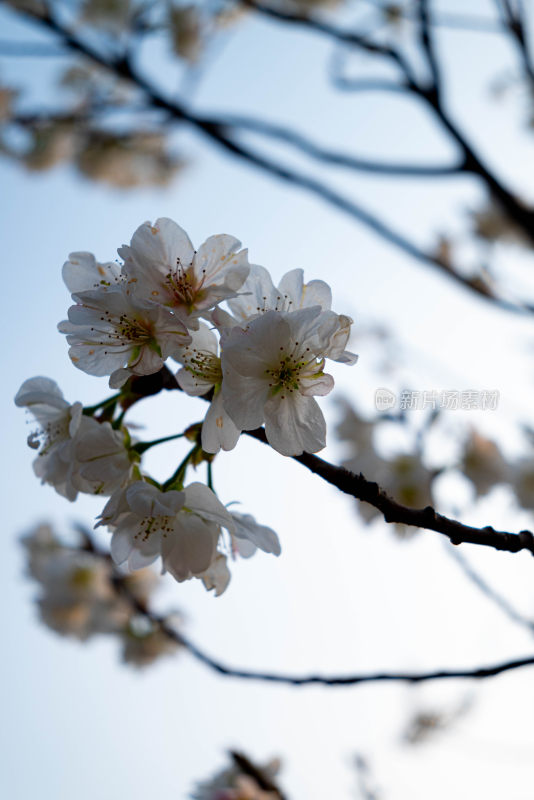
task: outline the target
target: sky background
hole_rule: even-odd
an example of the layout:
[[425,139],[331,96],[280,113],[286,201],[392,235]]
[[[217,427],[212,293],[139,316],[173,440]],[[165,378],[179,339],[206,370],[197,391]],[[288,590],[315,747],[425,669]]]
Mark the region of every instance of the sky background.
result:
[[[359,798],[351,762],[356,752],[367,756],[386,799],[467,797],[531,799],[534,733],[532,670],[522,670],[476,685],[461,680],[418,687],[373,685],[350,688],[287,688],[218,677],[182,652],[141,672],[119,664],[116,643],[98,638],[84,645],[57,636],[39,624],[18,538],[39,520],[51,520],[63,531],[74,519],[90,524],[101,509],[101,500],[84,496],[72,506],[33,477],[25,414],[12,403],[21,382],[34,374],[54,377],[70,401],[95,402],[108,394],[106,379],[95,379],[72,368],[56,323],[65,318],[70,299],[61,279],[61,265],[71,251],[88,250],[109,261],[143,221],[169,215],[185,228],[196,245],[215,232],[235,234],[250,251],[250,261],[266,266],[277,281],[288,268],[303,267],[307,279],[322,278],[332,285],[335,311],[353,316],[356,331],[377,322],[390,330],[397,372],[388,378],[376,370],[377,347],[365,337],[354,340],[361,362],[351,369],[333,365],[337,389],[322,403],[332,433],[339,414],[334,398],[344,396],[371,412],[375,388],[389,381],[416,389],[497,389],[502,393],[498,412],[473,415],[473,423],[496,435],[510,454],[525,449],[513,425],[519,418],[533,425],[532,322],[495,310],[378,240],[353,221],[311,197],[226,156],[186,130],[175,141],[190,164],[170,187],[120,192],[83,180],[67,165],[39,175],[0,160],[2,277],[5,301],[3,362],[4,534],[0,540],[3,654],[1,661],[0,790],[12,800],[74,798],[186,798],[193,785],[223,766],[227,747],[242,749],[261,762],[279,754],[283,761],[281,782],[290,798]],[[366,529],[354,512],[354,504],[291,461],[244,437],[235,450],[216,459],[214,483],[222,502],[241,501],[243,510],[278,531],[283,551],[279,559],[262,554],[232,566],[233,579],[224,597],[214,599],[197,581],[179,585],[167,577],[157,600],[161,608],[177,607],[187,618],[187,634],[210,653],[235,666],[296,673],[424,669],[484,664],[533,653],[533,641],[489,604],[461,575],[438,534],[423,532],[408,542],[398,541],[384,523]],[[426,115],[412,105],[377,94],[358,98],[332,92],[326,75],[333,47],[313,36],[258,19],[246,19],[219,46],[194,98],[197,109],[240,112],[286,122],[324,142],[367,156],[435,160],[452,155]],[[450,110],[519,194],[534,201],[533,132],[526,128],[524,96],[517,90],[496,104],[488,90],[493,77],[517,70],[514,54],[492,35],[441,32],[440,54],[447,66],[446,95]],[[331,180],[425,244],[443,230],[465,230],[465,211],[482,203],[483,191],[468,179],[420,183],[338,173]],[[528,614],[534,614],[534,573],[529,556],[500,554],[465,546],[462,551]],[[202,415],[196,400],[168,393],[138,405],[130,419],[147,426],[147,439],[179,430]],[[415,749],[400,740],[410,714],[421,707],[450,708],[472,698],[473,708],[452,730]],[[6,82],[32,85],[27,103],[45,103],[57,62],[2,58],[0,75]],[[516,530],[532,524],[530,516],[514,512],[504,491],[462,514],[464,521]],[[174,442],[151,452],[146,462],[156,477],[169,475],[186,446]],[[140,53],[141,63],[172,90],[181,76],[165,69],[165,51]],[[503,249],[497,261],[532,287],[526,256]],[[28,36],[10,13],[0,9],[3,37]],[[344,452],[332,436],[324,457],[339,462]],[[271,147],[268,151],[298,166],[304,163],[288,150]],[[472,2],[473,12],[492,13],[492,4]],[[458,499],[444,493],[443,508],[447,511]],[[447,9],[462,9],[466,4],[446,2]]]

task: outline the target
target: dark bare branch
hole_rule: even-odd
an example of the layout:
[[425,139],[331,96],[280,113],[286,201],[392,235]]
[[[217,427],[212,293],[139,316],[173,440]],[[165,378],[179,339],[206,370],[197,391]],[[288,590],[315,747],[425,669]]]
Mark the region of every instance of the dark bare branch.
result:
[[[168,112],[175,121],[188,124],[230,154],[292,185],[303,189],[348,214],[386,241],[420,262],[437,268],[453,281],[506,310],[523,313],[532,311],[530,307],[499,298],[488,283],[479,276],[468,278],[450,264],[423,249],[356,202],[316,178],[297,172],[243,145],[234,138],[235,131],[223,123],[224,119],[212,118],[196,114],[176,100],[168,98],[138,72],[128,58],[109,56],[98,50],[74,33],[68,30],[50,13],[43,16],[35,16],[34,20],[59,37],[65,46],[128,81],[143,92],[150,107]],[[534,241],[534,212],[525,208],[498,183],[480,162],[470,147],[446,116],[437,95],[431,95],[407,78],[412,90],[429,102],[437,115],[461,147],[463,172],[474,172],[484,176],[505,209]],[[365,42],[368,50],[394,58],[398,54],[389,48]],[[299,22],[309,25],[309,18],[299,18]],[[330,32],[320,25],[321,32]]]

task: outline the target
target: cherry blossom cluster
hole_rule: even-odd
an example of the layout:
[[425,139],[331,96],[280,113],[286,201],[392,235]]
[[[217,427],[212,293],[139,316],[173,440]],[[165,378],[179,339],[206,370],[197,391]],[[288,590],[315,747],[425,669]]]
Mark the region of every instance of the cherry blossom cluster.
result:
[[[80,492],[110,497],[97,521],[112,531],[111,552],[114,562],[135,571],[161,558],[163,567],[180,582],[196,576],[218,595],[226,588],[230,577],[226,554],[249,556],[258,549],[278,555],[281,549],[276,534],[249,515],[229,511],[216,496],[211,485],[211,463],[218,451],[234,449],[242,432],[263,426],[271,446],[286,457],[320,450],[326,443],[326,422],[314,396],[330,393],[335,381],[325,370],[326,358],[350,365],[358,358],[345,349],[353,320],[331,310],[331,290],[319,279],[305,284],[300,268],[287,273],[276,287],[265,268],[249,264],[248,255],[234,236],[212,235],[196,251],[185,231],[169,218],[139,226],[128,245],[117,250],[122,260],[100,263],[88,252],[72,253],[63,268],[63,277],[74,301],[58,330],[66,335],[72,364],[93,376],[109,376],[109,386],[119,392],[91,409],[67,402],[58,386],[50,378],[36,377],[24,382],[14,401],[32,412],[38,425],[27,441],[39,453],[33,467],[38,477],[72,502]],[[132,402],[132,385],[136,378],[157,374],[174,362],[177,384],[185,393],[208,400],[207,414],[198,426],[186,426],[180,435],[193,440],[193,448],[168,481],[160,484],[142,471],[142,454],[157,442],[135,442],[124,417]],[[207,461],[209,481],[185,484],[187,468]]]

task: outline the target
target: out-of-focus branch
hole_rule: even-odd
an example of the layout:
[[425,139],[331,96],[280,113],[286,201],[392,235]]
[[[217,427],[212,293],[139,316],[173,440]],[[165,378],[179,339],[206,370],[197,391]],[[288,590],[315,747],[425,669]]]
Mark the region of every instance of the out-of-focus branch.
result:
[[433,42],[429,12],[429,4],[428,0],[418,0],[418,10],[421,48],[426,57],[430,70],[432,81],[431,85],[434,92],[440,93],[441,81],[440,72]]
[[[432,671],[407,671],[375,672],[340,675],[327,675],[311,674],[303,676],[244,669],[228,665],[209,655],[168,622],[166,618],[152,611],[130,592],[124,579],[119,573],[115,573],[113,582],[118,592],[131,603],[133,609],[138,613],[145,616],[167,636],[178,645],[185,648],[195,659],[220,675],[234,678],[295,686],[317,685],[328,686],[352,686],[365,683],[377,683],[392,682],[419,683],[431,681],[463,678],[468,679],[484,679],[527,666],[534,665],[534,656],[502,662],[496,664],[466,669],[444,669]],[[87,536],[87,548],[105,558],[110,558],[109,554],[97,548],[91,538]]]
[[227,115],[219,119],[219,124],[237,130],[245,130],[264,135],[290,145],[319,161],[352,170],[402,177],[415,177],[428,178],[457,176],[464,168],[464,162],[460,161],[454,164],[416,164],[375,161],[371,159],[359,158],[322,147],[318,145],[305,136],[285,126],[274,124],[264,120],[234,115]]
[[378,79],[349,78],[342,74],[337,72],[332,75],[332,82],[335,87],[341,91],[354,92],[379,92],[406,93],[410,90],[406,84]]
[[[262,14],[283,22],[300,25],[331,39],[375,55],[381,56],[393,62],[399,67],[408,89],[420,98],[459,148],[464,165],[463,170],[466,174],[472,174],[481,179],[491,193],[500,203],[508,214],[524,231],[529,239],[534,243],[534,211],[526,206],[511,192],[502,183],[478,154],[474,147],[446,112],[442,101],[440,87],[435,81],[425,84],[419,80],[400,51],[392,47],[378,44],[360,34],[341,29],[311,17],[283,12],[273,8],[267,4],[254,0],[242,0],[245,4]],[[423,29],[428,30],[424,45],[427,55],[431,60],[431,72],[435,72],[437,68],[433,45],[429,31],[429,17],[423,12]]]
[[354,47],[370,54],[384,57],[398,68],[408,84],[416,83],[410,64],[398,50],[390,46],[375,42],[367,36],[354,31],[350,31],[311,16],[284,11],[260,0],[241,0],[243,5],[265,16],[290,25],[303,26],[312,31],[328,37],[336,42]]
[[460,551],[447,545],[446,549],[448,554],[452,557],[472,583],[490,600],[513,622],[522,626],[532,635],[534,634],[534,620],[528,618],[520,612],[502,595],[491,586],[472,566]]
[[[455,282],[504,309],[522,313],[533,311],[530,307],[505,300],[496,295],[491,286],[481,276],[467,277],[451,264],[423,249],[378,217],[357,203],[321,181],[292,169],[242,144],[235,138],[236,130],[226,124],[224,118],[208,117],[197,114],[174,100],[169,99],[139,73],[128,58],[108,56],[63,26],[55,17],[49,13],[33,17],[34,21],[61,38],[63,45],[134,85],[145,95],[151,108],[166,111],[174,120],[190,125],[228,153],[294,186],[302,188],[351,216],[383,239],[422,263],[438,268]],[[431,96],[412,81],[411,72],[404,70],[407,82],[413,91],[427,99],[443,119],[443,124],[453,132],[462,149],[462,172],[474,171],[475,156],[443,113],[438,96]],[[361,37],[351,35],[365,50],[388,56],[404,66],[404,60],[393,49],[368,42],[364,37],[364,44],[360,42]],[[524,213],[532,216],[532,224],[528,234],[534,240],[534,214],[523,208]],[[325,152],[310,142],[306,142],[310,151]],[[330,28],[319,25],[321,32],[331,33]],[[302,136],[292,134],[302,148]],[[297,17],[298,21],[308,25],[310,19]],[[506,197],[512,204],[517,202],[502,189]],[[329,158],[346,157],[330,153]],[[502,205],[508,210],[505,200],[500,197]]]
[[528,81],[534,85],[534,65],[529,41],[528,28],[526,17],[526,11],[522,3],[518,3],[517,9],[515,12],[508,0],[500,0],[500,7],[502,11],[503,22],[516,46],[524,74]]
[[275,794],[281,800],[287,800],[287,796],[283,794],[281,790],[265,772],[265,771],[259,768],[244,754],[233,750],[232,749],[229,753],[237,768],[244,774],[252,778],[261,790]]

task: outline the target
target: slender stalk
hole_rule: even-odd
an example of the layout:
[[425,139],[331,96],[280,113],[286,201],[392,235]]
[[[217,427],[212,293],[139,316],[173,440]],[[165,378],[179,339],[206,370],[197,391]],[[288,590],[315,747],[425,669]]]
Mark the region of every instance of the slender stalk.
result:
[[[171,477],[164,483],[162,488],[165,491],[171,488],[182,488],[183,480],[188,464],[195,454],[200,448],[200,444],[195,444],[192,449],[188,452]],[[175,483],[177,487],[174,487]]]
[[142,454],[152,447],[166,442],[178,439],[184,437],[184,433],[177,434],[171,435],[150,441],[146,442],[140,442],[133,445],[131,449],[141,455]]

